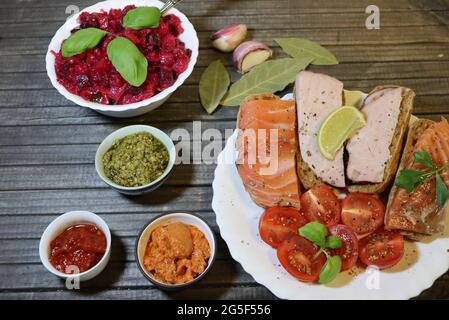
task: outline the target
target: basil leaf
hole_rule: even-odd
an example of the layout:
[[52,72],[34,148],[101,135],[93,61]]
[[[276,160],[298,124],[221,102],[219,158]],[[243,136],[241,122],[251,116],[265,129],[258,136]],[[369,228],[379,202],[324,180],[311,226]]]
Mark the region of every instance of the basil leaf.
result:
[[308,223],[299,229],[299,235],[300,235],[317,245],[321,247],[324,247],[326,242],[326,237],[328,232],[326,227],[322,224],[315,221]]
[[445,207],[444,206],[446,202],[449,198],[449,192],[447,188],[440,175],[441,174],[436,174],[435,180],[436,182],[436,200],[437,204],[441,207]]
[[82,53],[87,50],[96,47],[103,38],[109,33],[103,30],[95,28],[88,28],[79,30],[74,33],[68,38],[63,42],[61,49],[62,56],[66,58]]
[[428,177],[428,174],[425,172],[414,170],[405,169],[401,170],[397,179],[395,183],[396,186],[406,189],[409,193],[411,192]]
[[218,106],[221,100],[226,93],[230,84],[230,77],[228,72],[223,64],[220,60],[216,60],[209,65],[206,69],[201,76],[199,86],[199,91],[201,103],[204,108],[209,114],[213,113]]
[[138,87],[144,83],[147,77],[148,62],[144,55],[139,50],[131,41],[123,37],[117,37],[108,44],[107,51],[108,57],[114,66],[115,68],[126,81],[133,86]]
[[312,64],[317,65],[333,65],[338,64],[337,58],[329,51],[317,43],[306,39],[300,38],[284,38],[280,39],[274,39],[281,47],[286,53],[294,58],[304,58],[305,56],[313,58]]
[[160,9],[155,7],[138,7],[138,8],[131,10],[127,12],[123,19],[123,27],[137,30],[147,28],[155,28],[159,27],[160,20],[161,14]]
[[340,238],[336,236],[329,236],[326,240],[326,246],[327,248],[336,249],[341,248],[342,244],[342,242]]
[[322,284],[328,283],[335,279],[338,274],[341,270],[341,266],[342,262],[340,256],[336,255],[336,256],[329,256],[320,273],[320,274],[318,282]]
[[221,102],[222,105],[227,106],[233,106],[240,105],[245,98],[250,95],[262,93],[271,93],[282,90],[289,84],[293,82],[297,74],[308,66],[313,59],[309,57],[305,57],[298,59],[286,58],[266,61],[255,67],[238,81],[233,84]]
[[421,151],[414,152],[413,156],[414,156],[415,161],[422,164],[427,167],[431,169],[437,169],[437,167],[434,163],[432,159],[430,154],[426,151],[425,150],[421,150]]

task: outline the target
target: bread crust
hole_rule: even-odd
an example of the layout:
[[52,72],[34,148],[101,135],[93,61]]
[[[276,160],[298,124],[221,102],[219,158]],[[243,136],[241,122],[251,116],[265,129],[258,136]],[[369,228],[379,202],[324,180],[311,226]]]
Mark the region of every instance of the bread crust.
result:
[[[403,149],[405,135],[409,124],[412,111],[415,94],[411,89],[402,87],[402,99],[400,107],[400,113],[391,144],[390,145],[389,149],[391,156],[387,163],[385,168],[383,181],[379,183],[355,184],[349,184],[348,189],[351,192],[361,192],[374,194],[383,192],[390,184],[393,178],[395,177]],[[374,92],[388,88],[397,88],[400,86],[387,85],[389,86],[377,86],[370,94],[374,93]]]

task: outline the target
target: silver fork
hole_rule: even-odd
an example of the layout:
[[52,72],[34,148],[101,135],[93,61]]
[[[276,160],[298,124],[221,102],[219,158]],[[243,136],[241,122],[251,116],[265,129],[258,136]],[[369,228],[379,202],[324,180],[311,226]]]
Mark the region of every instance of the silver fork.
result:
[[173,7],[178,3],[182,1],[183,0],[168,0],[161,9],[161,14],[165,13],[167,11]]

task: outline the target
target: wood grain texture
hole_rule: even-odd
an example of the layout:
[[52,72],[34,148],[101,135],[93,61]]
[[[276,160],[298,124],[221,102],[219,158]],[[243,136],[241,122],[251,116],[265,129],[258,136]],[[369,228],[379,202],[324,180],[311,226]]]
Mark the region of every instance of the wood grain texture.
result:
[[[215,30],[232,23],[246,23],[249,28],[249,37],[264,42],[273,47],[275,57],[285,56],[272,39],[280,37],[299,36],[317,41],[328,48],[338,57],[340,64],[332,67],[311,67],[315,71],[327,73],[342,80],[347,88],[369,91],[377,85],[394,84],[410,87],[417,93],[414,114],[433,119],[449,115],[449,0],[375,0],[381,11],[381,29],[369,31],[364,26],[366,16],[365,9],[373,1],[321,0],[184,0],[178,8],[188,15],[197,30],[200,41],[200,54],[196,68],[184,85],[176,91],[165,105],[151,113],[132,119],[112,119],[75,105],[60,95],[51,85],[46,74],[44,57],[51,37],[67,17],[65,10],[70,3],[83,8],[93,4],[96,0],[2,0],[0,6],[0,287],[0,299],[211,299],[275,299],[267,289],[259,285],[232,259],[225,243],[220,237],[211,206],[214,165],[184,164],[176,167],[164,186],[149,195],[137,197],[122,196],[106,186],[96,174],[93,164],[97,146],[109,133],[124,126],[137,123],[154,125],[169,133],[176,129],[184,129],[191,135],[193,131],[192,121],[201,120],[202,129],[216,128],[223,134],[216,142],[222,146],[226,135],[234,130],[237,107],[222,108],[212,115],[205,114],[199,102],[198,83],[201,73],[212,60],[220,59],[228,66],[234,82],[239,76],[232,67],[231,56],[214,51],[208,38]],[[196,212],[208,221],[219,239],[217,262],[208,276],[196,286],[178,293],[165,293],[151,286],[137,270],[134,259],[135,238],[144,224],[161,212]],[[65,290],[63,282],[49,274],[40,263],[38,253],[39,238],[47,225],[61,213],[77,209],[95,211],[107,221],[113,234],[111,262],[103,274],[76,292]],[[445,274],[417,298],[423,299],[449,299],[449,274]],[[201,140],[203,147],[210,142]]]

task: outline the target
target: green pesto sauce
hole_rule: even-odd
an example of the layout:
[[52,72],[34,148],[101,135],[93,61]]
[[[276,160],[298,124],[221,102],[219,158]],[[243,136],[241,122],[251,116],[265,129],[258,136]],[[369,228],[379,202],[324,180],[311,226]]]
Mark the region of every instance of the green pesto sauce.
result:
[[148,184],[160,177],[164,172],[169,162],[169,154],[167,149],[164,144],[151,134],[146,132],[141,132],[135,134],[129,135],[114,142],[113,146],[104,154],[102,161],[105,175],[116,184],[127,187],[137,187]]

